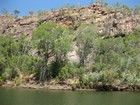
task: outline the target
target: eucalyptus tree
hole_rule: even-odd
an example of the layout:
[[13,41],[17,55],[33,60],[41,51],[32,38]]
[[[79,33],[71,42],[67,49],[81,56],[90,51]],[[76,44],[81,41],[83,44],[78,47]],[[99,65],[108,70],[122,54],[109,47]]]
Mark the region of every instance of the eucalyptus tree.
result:
[[63,61],[66,57],[67,52],[70,50],[71,40],[72,42],[69,30],[50,22],[51,23],[44,24],[40,24],[42,25],[38,26],[36,30],[34,30],[32,38],[33,42],[35,42],[37,53],[38,57],[42,60],[40,67],[39,75],[39,79],[40,81],[44,81],[46,78],[46,77],[50,71],[48,66],[52,63],[51,61],[55,62],[59,62]]
[[30,16],[31,16],[35,13],[31,10],[29,11],[28,12]]
[[103,6],[107,6],[108,4],[106,0],[95,0],[98,2]]
[[20,11],[16,9],[14,10],[14,14],[17,18],[18,16],[20,12]]
[[140,14],[140,6],[136,5],[135,6],[133,9],[134,15]]
[[4,14],[8,14],[8,10],[4,8],[2,10],[3,15]]
[[95,52],[92,52],[96,50],[95,49],[97,43],[96,43],[98,39],[98,33],[96,27],[92,25],[84,25],[80,26],[76,33],[76,39],[79,50],[78,52],[80,59],[80,64],[81,66],[85,66],[85,61],[88,55],[91,53],[93,54]]

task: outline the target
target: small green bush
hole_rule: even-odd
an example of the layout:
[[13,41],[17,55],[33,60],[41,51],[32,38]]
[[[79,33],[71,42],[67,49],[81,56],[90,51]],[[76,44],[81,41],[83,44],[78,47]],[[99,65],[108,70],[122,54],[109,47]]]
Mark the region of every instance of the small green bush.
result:
[[118,73],[116,71],[110,70],[106,70],[104,71],[96,72],[85,74],[84,73],[80,79],[80,83],[89,85],[89,84],[93,83],[94,84],[101,82],[105,84],[106,83],[111,83],[109,84],[114,83],[115,80],[118,79]]
[[2,77],[4,80],[8,80],[6,79],[11,80],[16,74],[16,72],[12,70],[10,69],[12,68],[5,68],[4,73],[3,71]]
[[59,74],[58,73],[58,78],[60,78],[60,80],[64,80],[70,78],[76,77],[80,77],[83,73],[85,70],[85,69],[81,67],[82,68],[79,68],[73,64],[66,64],[65,66],[61,68]]
[[13,80],[16,85],[17,86],[21,84],[21,79],[20,81],[19,77],[15,77]]
[[104,83],[112,83],[116,80],[114,79],[118,79],[118,73],[114,70],[104,70],[106,71],[102,71],[98,74],[100,74],[100,81]]
[[140,85],[140,75],[139,75],[135,73],[127,72],[129,73],[122,73],[122,82],[130,85]]

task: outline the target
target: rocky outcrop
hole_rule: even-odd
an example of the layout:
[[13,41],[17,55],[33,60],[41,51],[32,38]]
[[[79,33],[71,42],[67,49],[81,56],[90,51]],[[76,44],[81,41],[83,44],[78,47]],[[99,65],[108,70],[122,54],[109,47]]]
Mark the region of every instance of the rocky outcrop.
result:
[[[105,34],[107,31],[107,35],[111,36],[115,36],[119,34],[120,33],[132,32],[136,27],[140,26],[140,15],[135,15],[137,16],[132,15],[132,13],[126,13],[119,11],[114,10],[112,7],[104,7],[102,6],[98,3],[94,3],[94,4],[87,6],[79,8],[64,8],[57,10],[52,11],[47,13],[47,14],[41,16],[37,14],[36,14],[29,16],[22,17],[16,18],[14,16],[10,15],[0,15],[0,33],[4,34],[19,35],[23,33],[27,36],[31,36],[32,35],[32,31],[40,24],[42,23],[46,23],[51,21],[66,27],[72,26],[75,31],[79,26],[81,24],[94,24],[98,27],[99,31],[99,32],[103,34],[103,37],[106,37],[106,34]],[[108,11],[108,8],[111,8],[111,11]]]
[[3,34],[19,35],[21,34],[30,35],[31,35],[34,28],[36,28],[38,19],[37,17],[29,17],[31,16],[27,17],[24,17],[16,18],[11,15],[0,15],[0,26],[1,24],[0,32]]

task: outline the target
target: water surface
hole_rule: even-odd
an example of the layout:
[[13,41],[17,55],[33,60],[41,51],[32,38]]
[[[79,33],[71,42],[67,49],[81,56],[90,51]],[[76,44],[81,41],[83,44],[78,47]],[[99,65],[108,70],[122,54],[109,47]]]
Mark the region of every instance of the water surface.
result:
[[140,92],[101,92],[83,91],[57,91],[39,90],[18,89],[0,88],[0,105],[140,105]]

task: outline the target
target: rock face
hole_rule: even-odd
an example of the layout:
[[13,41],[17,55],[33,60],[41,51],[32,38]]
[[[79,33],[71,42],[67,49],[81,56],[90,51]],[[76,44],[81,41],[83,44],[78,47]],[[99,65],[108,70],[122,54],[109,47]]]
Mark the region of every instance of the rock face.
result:
[[80,59],[77,53],[78,49],[79,48],[75,45],[77,44],[73,44],[73,45],[71,49],[73,49],[69,52],[68,52],[67,56],[69,60],[70,61],[74,63],[79,64],[80,62],[79,63]]
[[17,35],[17,36],[23,33],[27,36],[31,36],[32,34],[32,32],[38,25],[42,23],[46,23],[51,21],[61,25],[65,27],[72,26],[74,29],[75,31],[79,26],[81,24],[94,24],[98,27],[99,31],[99,32],[103,32],[103,37],[106,31],[110,36],[116,36],[119,32],[124,33],[133,31],[134,28],[138,26],[140,26],[140,15],[137,15],[135,16],[130,13],[126,13],[119,11],[113,10],[113,7],[111,11],[110,11],[107,9],[112,7],[104,7],[99,4],[100,3],[95,3],[88,6],[83,7],[79,8],[65,8],[46,13],[45,15],[41,15],[41,16],[37,14],[32,14],[34,15],[24,17],[16,18],[14,16],[10,15],[0,15],[0,33],[5,34]]

